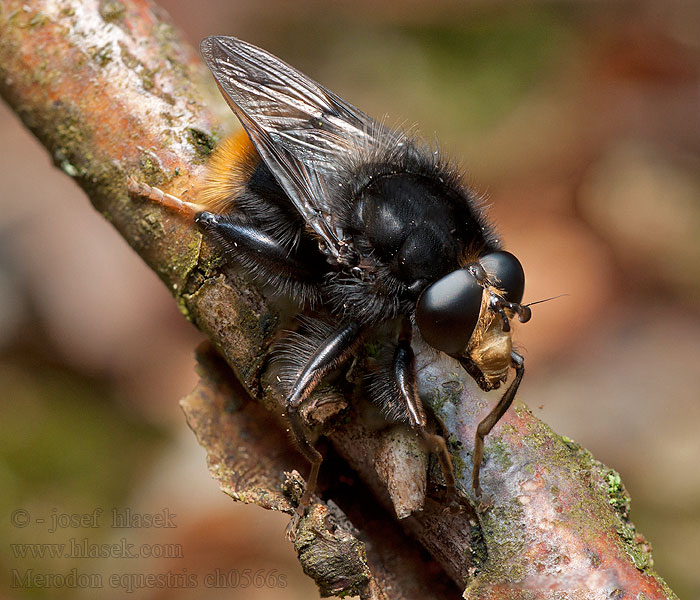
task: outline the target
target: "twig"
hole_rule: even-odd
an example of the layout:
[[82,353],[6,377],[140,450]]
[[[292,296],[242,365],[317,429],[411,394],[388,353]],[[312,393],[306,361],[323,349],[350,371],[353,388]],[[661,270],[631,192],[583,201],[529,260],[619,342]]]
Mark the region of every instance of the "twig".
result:
[[[0,4],[0,93],[49,151],[57,166],[78,182],[95,205],[170,288],[183,313],[206,333],[249,393],[278,415],[280,406],[267,384],[266,351],[278,327],[278,316],[249,282],[227,272],[188,222],[126,191],[129,177],[193,201],[194,183],[219,135],[207,107],[215,102],[200,84],[202,73],[197,59],[153,4],[140,0],[83,0],[19,2],[8,0]],[[328,435],[339,457],[329,457],[323,467],[361,475],[352,492],[338,487],[325,491],[334,502],[318,503],[296,533],[301,562],[327,593],[356,592],[367,598],[449,598],[457,593],[441,572],[463,589],[466,598],[672,598],[676,597],[652,571],[649,548],[628,519],[628,499],[617,474],[599,463],[577,445],[554,434],[521,405],[510,411],[487,439],[482,483],[493,504],[484,512],[445,513],[441,503],[427,497],[423,510],[397,524],[385,510],[393,507],[388,489],[399,509],[416,507],[416,497],[402,501],[401,474],[386,464],[395,464],[411,439],[369,426],[366,403],[351,404],[351,420]],[[293,467],[305,472],[305,462],[282,448],[282,428],[254,403],[242,402],[240,410],[226,411],[229,405],[209,367],[198,392],[184,401],[190,423],[209,452],[210,467],[231,496],[278,510],[292,509],[281,485],[293,496],[295,478],[281,475]],[[447,360],[434,362],[431,352],[419,353],[421,392],[447,427],[462,492],[470,494],[469,470],[475,425],[488,409],[485,396]],[[420,491],[423,484],[419,456],[412,471]],[[439,568],[426,559],[413,539],[429,552]],[[345,400],[320,406],[346,410]],[[329,570],[323,568],[333,557],[346,557]],[[429,495],[438,476],[431,471]],[[375,455],[383,457],[377,470]],[[310,411],[309,419],[323,411]]]

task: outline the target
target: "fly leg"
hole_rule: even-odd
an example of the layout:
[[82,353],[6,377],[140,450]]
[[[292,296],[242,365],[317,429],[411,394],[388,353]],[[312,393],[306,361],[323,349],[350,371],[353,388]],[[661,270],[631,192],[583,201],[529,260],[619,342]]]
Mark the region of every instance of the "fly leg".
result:
[[299,410],[300,405],[307,399],[323,378],[327,374],[348,359],[359,344],[362,338],[363,328],[354,321],[343,325],[335,330],[322,341],[303,365],[292,386],[286,401],[286,413],[300,450],[311,464],[311,468],[306,487],[297,510],[301,515],[309,503],[311,495],[315,489],[319,468],[322,461],[322,456],[313,446],[309,440]]
[[[278,293],[293,297],[301,303],[313,305],[319,302],[320,273],[324,272],[326,265],[324,258],[317,251],[311,242],[303,240],[301,226],[272,203],[266,203],[256,196],[247,197],[247,210],[230,211],[220,214],[208,211],[204,205],[184,201],[159,189],[140,182],[130,176],[127,181],[128,192],[133,196],[142,197],[193,220],[207,237],[221,247],[230,260],[239,264],[256,279],[270,286]],[[261,214],[266,215],[267,223],[260,219]],[[269,226],[272,219],[276,227]]]
[[149,200],[186,216],[193,217],[195,223],[217,241],[232,257],[240,262],[248,258],[246,266],[255,274],[259,271],[304,279],[309,279],[311,275],[304,261],[295,258],[287,247],[252,223],[246,222],[242,215],[235,217],[227,217],[207,211],[204,206],[186,201],[130,177],[127,181],[129,193]]
[[482,491],[479,478],[481,465],[483,457],[484,439],[509,408],[515,396],[524,374],[524,358],[515,351],[511,351],[511,363],[516,372],[515,378],[505,392],[497,404],[485,418],[477,426],[473,459],[473,465],[472,482],[474,491],[477,498],[482,497]]
[[406,409],[410,426],[419,433],[429,450],[437,455],[446,484],[447,494],[454,497],[456,484],[452,462],[444,437],[440,435],[430,433],[426,429],[427,419],[422,403],[417,391],[416,378],[415,356],[411,345],[412,329],[409,319],[404,319],[399,336],[398,344],[393,355],[392,369],[400,395]]
[[267,233],[255,224],[248,222],[243,215],[219,215],[205,210],[195,214],[194,221],[212,239],[220,245],[231,259],[240,263],[255,277],[276,285],[282,292],[285,286],[292,287],[296,281],[298,286],[317,284],[318,276],[313,269],[315,263],[314,258],[297,247],[293,252],[273,236]]
[[192,216],[196,213],[205,210],[205,206],[198,204],[185,201],[177,197],[167,193],[156,187],[141,182],[130,176],[127,180],[127,189],[130,195],[143,198],[177,212],[185,216]]

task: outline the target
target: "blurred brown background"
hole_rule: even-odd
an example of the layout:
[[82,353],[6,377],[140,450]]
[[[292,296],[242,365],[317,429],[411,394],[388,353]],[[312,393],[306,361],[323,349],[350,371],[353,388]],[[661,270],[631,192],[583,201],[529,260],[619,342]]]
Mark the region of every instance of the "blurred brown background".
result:
[[[681,598],[700,598],[700,572],[695,565],[700,547],[700,138],[700,2],[417,2],[216,1],[205,4],[168,0],[161,3],[193,44],[208,34],[232,34],[272,51],[374,116],[417,127],[431,141],[437,135],[446,154],[461,159],[476,189],[487,197],[506,244],[523,262],[528,278],[526,298],[531,301],[563,293],[568,295],[533,308],[533,320],[515,333],[527,359],[528,372],[519,397],[558,432],[573,438],[620,472],[633,500],[631,517],[653,546],[657,569]],[[0,549],[0,581],[8,597],[246,598],[251,599],[316,598],[315,586],[305,579],[283,534],[286,518],[230,502],[207,476],[204,455],[185,426],[177,401],[195,385],[192,351],[202,336],[183,320],[165,288],[90,205],[76,185],[52,165],[48,156],[5,106],[1,104],[0,227],[0,505],[2,539],[12,542],[60,542],[74,536],[95,542],[182,543],[183,558],[142,562],[17,557],[6,543]],[[89,572],[204,574],[216,569],[284,574],[285,585],[142,589],[128,595],[122,587],[101,590],[12,589],[11,571],[66,572],[73,567]],[[177,515],[176,530],[134,529],[117,536],[107,528],[48,532],[40,526],[12,527],[8,516],[21,507],[35,518],[115,506],[152,514],[166,508]]]

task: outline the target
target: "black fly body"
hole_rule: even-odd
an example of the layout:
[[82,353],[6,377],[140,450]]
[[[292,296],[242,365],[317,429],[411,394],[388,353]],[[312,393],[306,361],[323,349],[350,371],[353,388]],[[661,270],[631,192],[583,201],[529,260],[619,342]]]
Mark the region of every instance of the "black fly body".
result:
[[229,259],[243,265],[252,275],[324,316],[323,320],[306,320],[305,331],[288,338],[275,352],[281,363],[282,387],[292,431],[312,467],[300,509],[309,503],[322,457],[308,440],[298,409],[325,376],[348,360],[376,326],[393,320],[398,326],[389,359],[373,377],[369,392],[389,415],[413,428],[439,457],[448,489],[455,486],[450,455],[443,437],[426,431],[427,417],[417,390],[412,337],[420,335],[428,345],[455,358],[484,391],[504,385],[512,366],[516,374],[497,404],[477,428],[473,458],[473,489],[481,497],[479,478],[484,438],[512,403],[524,372],[523,359],[511,346],[510,319],[530,320],[530,309],[522,303],[525,273],[516,257],[505,251],[473,193],[463,183],[459,172],[422,144],[382,125],[271,54],[235,38],[215,36],[202,41],[201,52],[223,96],[244,127],[246,133],[224,143],[214,154],[207,181],[196,205],[188,205],[205,236],[218,243]]

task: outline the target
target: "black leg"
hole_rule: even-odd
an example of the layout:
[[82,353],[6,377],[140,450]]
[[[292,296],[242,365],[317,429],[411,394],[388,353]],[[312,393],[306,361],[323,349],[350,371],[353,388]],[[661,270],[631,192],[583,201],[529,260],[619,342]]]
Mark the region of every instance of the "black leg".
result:
[[[311,469],[305,491],[300,501],[298,510],[302,512],[309,503],[311,495],[314,491],[318,472],[322,459],[321,455],[313,446],[308,438],[298,410],[303,401],[312,393],[324,376],[348,359],[359,344],[362,338],[363,329],[358,323],[349,323],[335,330],[319,343],[316,349],[306,360],[297,373],[286,400],[286,412],[290,422],[291,428],[301,451],[311,464]],[[292,348],[285,351],[289,353],[295,350]]]
[[298,256],[298,252],[292,251],[274,237],[253,224],[247,222],[236,214],[220,215],[206,211],[196,213],[194,220],[197,225],[223,247],[226,252],[235,260],[243,262],[247,259],[254,261],[259,265],[259,269],[263,270],[269,274],[273,273],[305,280],[313,280],[317,277],[310,269],[310,265],[302,256]]
[[232,261],[240,264],[257,279],[273,287],[277,293],[290,296],[302,303],[317,304],[321,298],[318,289],[322,275],[327,269],[327,263],[317,248],[317,243],[303,235],[303,225],[275,204],[277,197],[269,188],[265,188],[265,201],[257,194],[247,190],[235,199],[236,210],[220,214],[208,211],[205,205],[184,201],[157,188],[141,183],[130,177],[127,181],[128,192],[133,196],[144,198],[193,219],[205,234],[220,245]]
[[511,363],[516,372],[516,376],[497,404],[491,411],[479,424],[476,431],[474,452],[473,459],[473,488],[476,496],[479,498],[482,494],[479,477],[483,456],[484,438],[492,429],[505,413],[512,403],[523,377],[524,371],[524,358],[514,351],[511,351]]
[[304,427],[301,416],[296,408],[291,408],[288,406],[286,412],[294,437],[300,451],[309,462],[311,466],[310,472],[306,482],[305,490],[297,508],[298,514],[303,515],[304,510],[309,505],[311,495],[314,491],[316,486],[318,474],[323,458],[309,440]]
[[441,435],[432,434],[426,430],[427,419],[421,400],[417,392],[415,358],[411,345],[412,328],[409,319],[404,319],[399,337],[399,341],[394,353],[392,367],[401,399],[405,406],[409,424],[420,434],[429,450],[438,456],[449,494],[453,494],[455,489],[455,480],[452,462],[445,440]]
[[291,246],[252,222],[244,215],[237,213],[221,215],[205,211],[196,214],[194,220],[203,232],[220,245],[231,260],[239,263],[257,279],[272,286],[279,294],[291,296],[302,302],[315,303],[319,301],[319,285],[326,266],[323,258],[306,238]]

